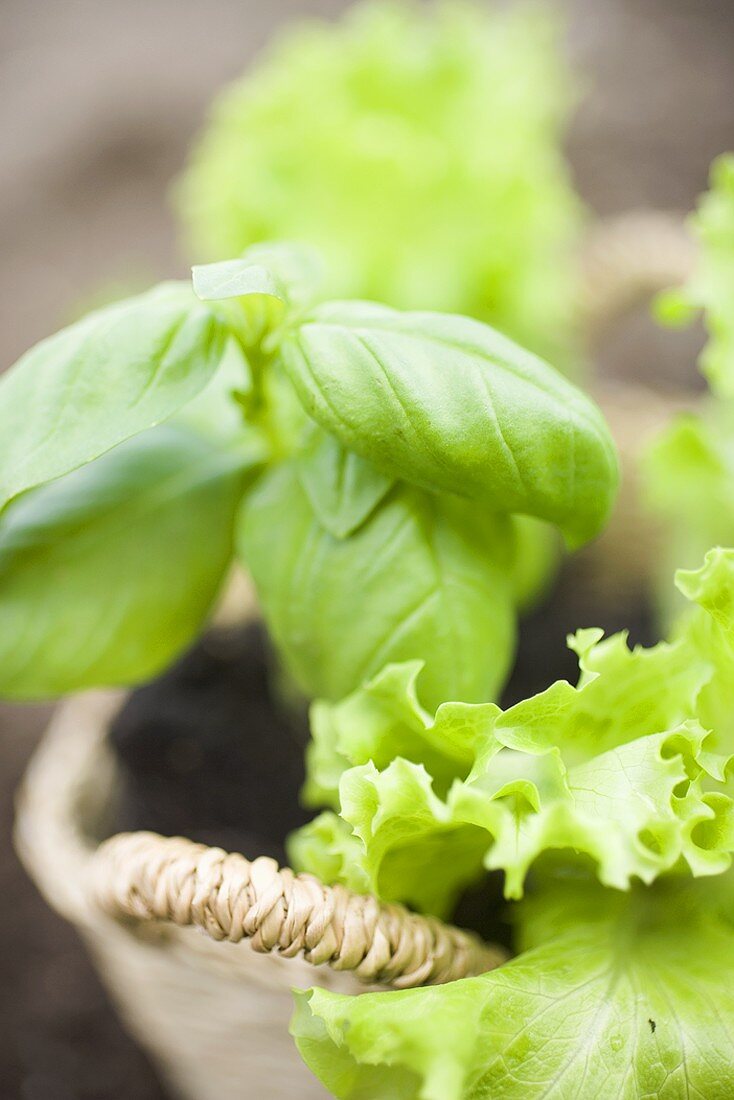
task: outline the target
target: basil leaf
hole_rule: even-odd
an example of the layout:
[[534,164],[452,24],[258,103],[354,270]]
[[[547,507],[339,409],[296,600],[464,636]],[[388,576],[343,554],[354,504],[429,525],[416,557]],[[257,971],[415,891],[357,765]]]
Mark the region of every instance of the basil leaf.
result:
[[224,451],[182,426],[166,425],[133,438],[87,466],[31,491],[14,501],[0,518],[0,694],[17,699],[38,698],[100,685],[134,684],[162,670],[199,632],[231,558],[234,511],[241,497],[244,459],[231,449]]
[[262,265],[254,264],[242,259],[197,265],[192,268],[192,279],[195,294],[203,301],[214,301],[243,296],[261,296],[275,299],[284,304],[286,300],[286,291],[274,274]]
[[230,328],[235,331],[244,347],[251,349],[262,347],[267,339],[282,323],[287,312],[293,308],[313,304],[315,288],[321,284],[321,267],[317,256],[310,248],[281,242],[274,242],[251,246],[241,258],[192,267],[193,290],[201,300],[220,303],[219,312]]
[[618,478],[615,449],[604,420],[592,402],[548,365],[481,323],[457,316],[427,313],[402,313],[369,303],[336,303],[318,306],[303,323],[287,333],[280,344],[284,363],[308,413],[343,443],[387,473],[426,488],[457,493],[497,511],[527,513],[557,524],[573,546],[582,543],[600,531],[610,510]]
[[194,266],[192,272],[195,293],[203,300],[221,300],[234,297],[261,295],[275,299],[285,304],[301,305],[313,302],[315,291],[323,280],[322,262],[317,252],[308,246],[287,242],[264,242],[250,246],[239,259]]
[[421,702],[432,708],[447,698],[482,702],[494,696],[506,676],[514,645],[515,625],[510,576],[512,539],[507,518],[493,516],[456,497],[443,497],[403,485],[397,487],[350,537],[338,540],[323,526],[315,514],[293,463],[283,463],[263,476],[245,497],[238,527],[239,552],[252,574],[268,627],[291,675],[306,694],[334,700],[343,697],[391,662],[421,658],[426,664],[420,680]]
[[166,419],[203,389],[218,367],[227,333],[186,284],[164,284],[149,292],[102,309],[45,340],[25,354],[0,382],[0,509],[17,494],[42,483],[61,476],[94,459],[130,437]]
[[322,525],[337,538],[346,538],[367,519],[394,484],[394,480],[378,470],[370,463],[345,447],[333,436],[313,426],[298,459],[297,467],[302,486],[308,495],[312,508]]

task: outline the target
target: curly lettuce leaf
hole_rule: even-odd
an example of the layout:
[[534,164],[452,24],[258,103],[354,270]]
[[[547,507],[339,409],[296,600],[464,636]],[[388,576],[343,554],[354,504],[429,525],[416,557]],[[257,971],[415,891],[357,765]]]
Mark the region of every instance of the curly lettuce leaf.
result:
[[289,864],[296,869],[306,869],[325,883],[342,883],[357,893],[368,894],[372,888],[369,877],[362,865],[360,841],[354,835],[350,826],[333,811],[324,811],[288,838],[287,845]]
[[719,752],[730,752],[734,746],[734,549],[714,548],[707,553],[703,564],[698,570],[680,570],[676,575],[677,587],[686,598],[697,603],[704,613],[695,611],[683,619],[677,628],[681,638],[689,650],[691,663],[706,659],[714,670],[703,686],[697,700],[697,713],[703,725],[711,731],[710,744]]
[[[350,844],[349,856],[379,895],[443,914],[448,913],[461,890],[488,869],[504,871],[506,896],[520,897],[528,871],[542,855],[557,849],[591,858],[601,883],[624,890],[636,879],[648,883],[669,870],[688,871],[697,877],[718,874],[730,867],[734,838],[729,764],[734,741],[734,551],[712,551],[699,571],[678,575],[679,587],[697,604],[673,642],[629,650],[624,634],[602,639],[598,630],[581,631],[569,641],[579,656],[580,674],[577,686],[561,681],[504,712],[490,705],[444,704],[432,718],[417,704],[417,665],[390,668],[340,704],[319,703],[314,709],[307,792],[311,802],[334,806],[361,846]],[[352,873],[345,860],[334,864],[337,876]],[[318,839],[312,836],[309,856],[318,849]]]
[[[660,539],[661,572],[669,573],[675,566],[695,567],[710,546],[730,546],[734,541],[734,407],[731,401],[718,399],[707,403],[700,415],[688,414],[679,416],[650,446],[644,460],[645,493],[649,507],[665,521],[665,537]],[[672,622],[682,609],[682,600],[673,598],[667,583],[663,587],[661,575],[658,579],[658,601],[663,618]]]
[[325,255],[332,280],[326,293],[385,301],[399,308],[443,309],[487,320],[539,353],[571,365],[577,276],[572,259],[583,217],[562,152],[562,137],[571,104],[570,81],[558,40],[557,22],[541,9],[483,10],[473,5],[362,3],[336,23],[314,22],[288,29],[257,67],[218,99],[177,193],[177,205],[197,259],[219,260],[237,254],[258,240],[289,239],[311,242]]
[[454,778],[468,775],[483,738],[491,729],[499,708],[493,704],[441,704],[434,717],[420,704],[417,686],[424,662],[414,661],[388,666],[360,689],[334,705],[319,699],[311,707],[311,741],[307,750],[308,776],[304,797],[308,805],[338,805],[338,787],[342,773],[349,767],[371,762],[379,769],[386,767],[396,756],[427,766],[437,790],[445,794]]
[[734,153],[718,157],[711,169],[711,189],[702,199],[697,213],[693,220],[693,228],[702,246],[698,268],[686,290],[686,299],[690,306],[704,309],[709,338],[699,363],[712,389],[720,397],[734,398]]
[[530,748],[524,753],[494,743],[492,760],[465,781],[456,780],[444,800],[437,796],[424,766],[398,758],[380,772],[371,763],[347,770],[340,782],[340,815],[361,842],[361,851],[352,850],[375,893],[387,900],[400,900],[422,910],[447,916],[463,888],[480,877],[483,868],[505,871],[505,896],[521,897],[528,870],[542,854],[559,848],[590,857],[602,884],[628,890],[633,877],[648,882],[683,863],[696,875],[718,874],[730,867],[732,802],[723,789],[709,789],[725,778],[726,760],[706,751],[706,734],[694,721],[667,732],[645,736],[567,768],[559,750]]
[[[666,520],[665,541],[661,540],[663,563],[693,565],[710,546],[734,544],[734,355],[734,154],[718,158],[711,171],[711,190],[703,198],[691,225],[700,245],[699,264],[688,285],[673,296],[675,318],[689,319],[703,309],[709,337],[698,364],[710,384],[713,397],[698,413],[678,416],[653,444],[645,461],[645,488],[651,508]],[[664,597],[661,602],[664,613],[675,610]]]
[[734,930],[674,886],[665,885],[624,895],[572,882],[552,888],[534,903],[533,925],[546,930],[541,943],[492,973],[436,987],[349,997],[319,989],[296,993],[296,1009],[291,1030],[304,1061],[338,1100],[358,1100],[370,1096],[408,1100],[567,1100],[578,1097],[593,1097],[725,1100],[734,1093],[734,990],[725,977],[734,965]]

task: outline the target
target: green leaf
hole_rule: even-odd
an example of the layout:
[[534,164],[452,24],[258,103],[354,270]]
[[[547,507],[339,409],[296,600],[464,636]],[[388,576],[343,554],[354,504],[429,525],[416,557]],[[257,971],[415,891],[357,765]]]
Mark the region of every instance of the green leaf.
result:
[[487,327],[466,318],[430,313],[401,314],[375,304],[332,303],[316,308],[304,322],[284,335],[279,351],[307,412],[345,445],[387,473],[431,490],[442,490],[475,500],[494,511],[527,513],[557,524],[572,544],[580,544],[599,532],[609,513],[618,481],[615,448],[601,414],[590,400],[546,364]]
[[700,691],[697,702],[697,713],[704,727],[711,730],[710,745],[718,752],[731,753],[734,749],[734,551],[720,548],[709,551],[701,569],[688,571],[679,570],[676,576],[676,584],[683,595],[697,603],[703,611],[695,611],[682,619],[677,629],[683,646],[687,646],[691,663],[706,661],[713,670]]
[[218,97],[176,197],[193,255],[213,259],[237,255],[258,239],[296,239],[312,242],[326,258],[329,282],[326,295],[376,300],[403,309],[436,309],[479,317],[566,369],[573,366],[579,278],[577,267],[583,216],[563,154],[563,132],[575,99],[557,15],[538,5],[378,4],[351,6],[343,19],[289,26],[261,61]]
[[516,604],[520,613],[527,612],[537,604],[548,589],[559,566],[562,553],[562,542],[556,529],[545,522],[530,516],[514,515],[512,520],[515,531],[515,552],[512,573]]
[[238,334],[244,347],[255,350],[281,325],[287,314],[295,308],[301,309],[315,300],[322,282],[321,262],[313,250],[304,246],[283,242],[270,242],[251,246],[241,258],[194,266],[192,272],[194,291],[201,300],[224,303],[222,310],[226,320]]
[[239,526],[239,552],[253,576],[268,627],[291,675],[308,695],[334,700],[341,698],[392,661],[422,659],[426,665],[421,681],[421,701],[430,708],[449,697],[480,701],[492,698],[504,680],[512,654],[515,626],[509,570],[512,542],[508,535],[508,523],[458,499],[425,494],[406,486],[397,487],[350,537],[338,540],[318,521],[293,463],[284,463],[262,477],[245,498]]
[[668,585],[668,577],[675,567],[695,567],[710,547],[734,545],[734,408],[729,401],[719,400],[707,403],[701,415],[684,414],[674,419],[646,451],[643,468],[646,503],[665,521],[665,535],[659,539],[660,570],[658,600],[664,615],[671,622],[681,610],[684,601],[675,598]]
[[578,903],[578,883],[570,882],[540,900],[540,909],[554,910],[555,936],[491,973],[437,987],[349,996],[318,989],[296,993],[296,1010],[291,1029],[306,1064],[338,1100],[361,1100],[368,1097],[402,1100],[570,1100],[589,1097],[725,1100],[734,1093],[734,1063],[731,1056],[734,1028],[734,993],[726,977],[734,964],[734,933],[674,887],[638,891],[631,897],[595,888]]
[[448,917],[463,889],[481,877],[485,858],[492,839],[483,820],[478,825],[454,810],[451,792],[446,803],[437,797],[432,788],[430,777],[423,766],[397,757],[381,773],[370,763],[346,771],[340,781],[340,815],[361,842],[361,850],[354,849],[347,872],[353,879],[356,865],[367,876],[372,893],[386,901],[400,901],[420,911]]
[[264,459],[266,452],[266,441],[255,425],[245,420],[241,403],[243,396],[250,393],[252,386],[252,376],[249,364],[239,342],[234,338],[230,338],[225,345],[220,366],[202,391],[176,413],[172,422],[185,426],[214,443],[240,445],[245,445],[245,441],[254,449],[259,448]]
[[100,310],[33,347],[0,382],[0,508],[23,491],[63,475],[92,460],[132,436],[168,418],[203,389],[218,367],[225,346],[226,332],[185,284],[164,284],[147,293]]
[[203,300],[222,300],[233,297],[259,295],[275,298],[282,303],[301,306],[314,301],[323,280],[323,264],[317,251],[305,245],[286,241],[270,241],[251,245],[239,259],[194,266],[192,272],[195,293]]
[[[504,712],[491,705],[443,704],[432,720],[416,699],[417,665],[394,666],[341,703],[314,705],[306,793],[310,802],[334,806],[362,843],[361,851],[350,850],[378,895],[447,913],[459,889],[480,875],[482,866],[504,870],[506,895],[520,897],[528,870],[541,855],[553,849],[589,856],[602,883],[626,890],[634,877],[648,883],[665,871],[687,867],[695,875],[717,874],[729,867],[734,844],[732,786],[726,775],[734,744],[734,654],[722,630],[732,632],[734,554],[720,552],[700,577],[685,582],[702,604],[714,602],[720,623],[698,610],[677,642],[629,651],[624,634],[600,641],[600,631],[581,631],[569,642],[579,655],[581,674],[576,688],[563,681]],[[353,876],[353,866],[336,870]],[[318,849],[313,837],[309,856]]]
[[[711,545],[734,545],[734,370],[734,155],[730,154],[713,162],[710,192],[704,196],[691,225],[700,245],[698,266],[687,286],[676,295],[678,313],[683,307],[692,315],[703,309],[709,339],[698,362],[711,387],[713,398],[703,405],[699,416],[680,416],[653,442],[644,467],[646,488],[651,507],[665,519],[665,537],[660,539],[664,575],[675,566],[694,565]],[[662,600],[663,612],[679,610]]]
[[734,653],[734,550],[717,547],[707,552],[703,566],[696,570],[679,570],[676,574],[676,585],[688,600],[696,603],[706,611],[720,629],[722,637],[730,651]]
[[223,322],[237,335],[242,346],[250,351],[257,350],[269,334],[281,324],[287,311],[288,297],[286,289],[279,279],[268,268],[244,258],[192,267],[192,277],[194,292],[201,301],[218,303]]
[[313,426],[297,459],[297,467],[302,486],[308,495],[313,510],[323,527],[337,538],[343,539],[350,535],[368,518],[396,482],[379,471],[375,467],[352,451],[347,450],[335,437]]
[[505,871],[505,896],[520,898],[528,869],[543,853],[562,848],[591,857],[601,883],[625,890],[634,877],[648,883],[683,860],[695,875],[717,874],[730,867],[732,799],[711,781],[722,778],[726,764],[707,754],[704,733],[693,721],[668,732],[651,734],[567,768],[559,750],[509,751],[498,740],[467,781],[456,780],[444,799],[437,797],[425,767],[397,758],[381,771],[371,763],[345,771],[340,782],[340,814],[362,842],[359,864],[371,880],[373,891],[387,900],[399,900],[443,916],[450,912],[460,889],[481,876],[482,866]]
[[212,445],[184,427],[169,424],[141,434],[79,470],[29,492],[12,503],[0,519],[0,695],[18,699],[46,697],[90,687],[138,683],[163,669],[198,633],[213,602],[231,558],[234,514],[241,495],[246,454]]
[[729,154],[719,158],[714,162],[711,173],[711,190],[703,199],[694,221],[694,228],[701,243],[700,265],[688,289],[690,304],[705,308],[709,340],[701,358],[700,365],[714,392],[723,397],[734,397],[734,155]]
[[277,278],[267,268],[252,263],[245,259],[238,259],[205,265],[197,265],[192,268],[192,276],[194,291],[201,301],[214,301],[243,296],[267,297],[272,298],[283,304],[286,300],[286,291]]
[[370,879],[360,862],[360,842],[353,834],[350,826],[336,814],[330,811],[324,811],[290,836],[287,841],[288,864],[296,871],[305,870],[327,883],[342,882],[357,893],[365,894],[371,891]]
[[417,686],[423,663],[416,661],[389,666],[342,701],[333,704],[320,700],[312,704],[310,716],[312,739],[307,749],[308,775],[305,797],[309,805],[337,804],[340,777],[347,768],[372,762],[378,769],[385,768],[396,757],[425,764],[439,793],[445,794],[454,778],[465,778],[500,712],[494,703],[478,704],[446,703],[439,706],[435,718],[420,705]]

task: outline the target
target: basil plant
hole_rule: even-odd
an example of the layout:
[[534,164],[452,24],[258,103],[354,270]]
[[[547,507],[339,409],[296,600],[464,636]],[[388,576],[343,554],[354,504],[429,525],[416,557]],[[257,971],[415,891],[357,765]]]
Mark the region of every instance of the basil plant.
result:
[[98,685],[137,684],[163,669],[200,633],[234,556],[242,560],[254,579],[262,611],[285,669],[306,696],[338,701],[393,661],[422,660],[421,699],[430,708],[449,698],[481,703],[498,695],[512,661],[518,609],[531,599],[538,582],[525,522],[554,527],[575,547],[597,534],[609,512],[617,480],[616,452],[596,406],[551,367],[476,320],[438,313],[403,312],[365,301],[320,301],[317,261],[303,249],[280,245],[253,248],[242,259],[194,268],[193,283],[170,283],[95,312],[29,351],[0,382],[0,689],[7,698],[41,698]]

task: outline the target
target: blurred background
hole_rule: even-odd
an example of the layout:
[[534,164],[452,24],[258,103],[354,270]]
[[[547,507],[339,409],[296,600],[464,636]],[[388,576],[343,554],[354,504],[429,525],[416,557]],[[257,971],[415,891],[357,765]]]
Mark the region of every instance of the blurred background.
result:
[[[346,5],[333,0],[126,0],[125,4],[89,0],[0,0],[0,367],[9,366],[21,352],[93,300],[100,287],[139,285],[186,273],[169,206],[168,189],[217,89],[242,71],[282,23],[296,15],[336,16]],[[642,207],[687,212],[705,187],[709,163],[718,152],[734,147],[734,7],[730,0],[582,0],[567,4],[569,53],[584,91],[569,136],[568,151],[580,196],[601,216]],[[0,1096],[36,1100],[152,1100],[166,1095],[149,1064],[122,1032],[72,931],[47,909],[17,865],[10,848],[12,793],[49,712],[46,708],[0,707],[0,1020]],[[677,383],[693,385],[697,336],[660,332],[641,311],[620,323],[604,340],[603,371],[642,382],[662,364]]]

